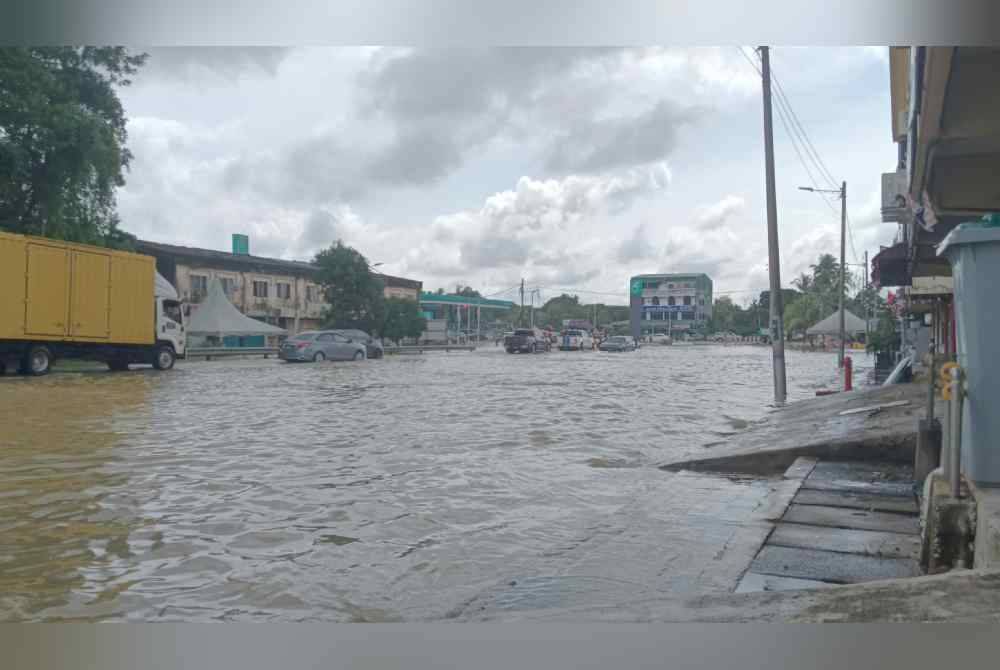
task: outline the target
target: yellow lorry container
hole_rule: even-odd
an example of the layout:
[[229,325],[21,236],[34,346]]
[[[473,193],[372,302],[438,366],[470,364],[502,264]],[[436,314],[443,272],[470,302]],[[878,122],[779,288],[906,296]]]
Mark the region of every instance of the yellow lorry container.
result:
[[91,354],[109,361],[140,362],[157,344],[157,302],[155,298],[155,260],[149,256],[86,245],[0,232],[0,355],[6,351],[8,360],[17,353],[25,357],[28,352],[16,348],[17,343],[41,343],[53,359],[57,355]]

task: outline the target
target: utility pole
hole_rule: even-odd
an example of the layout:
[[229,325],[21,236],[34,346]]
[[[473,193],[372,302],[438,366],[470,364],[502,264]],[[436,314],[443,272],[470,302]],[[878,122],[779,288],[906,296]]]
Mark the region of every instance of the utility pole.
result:
[[762,68],[763,112],[764,127],[768,249],[768,259],[770,286],[770,318],[775,404],[782,405],[786,400],[786,376],[784,352],[783,305],[781,291],[775,183],[771,91],[771,83],[768,46],[760,46]]
[[[844,295],[846,291],[846,262],[845,255],[846,233],[846,180],[839,189],[834,190],[805,187],[799,187],[799,189],[811,192],[837,194],[841,201],[840,270],[840,279],[839,284],[840,288],[838,301],[839,309],[839,325],[838,329],[840,342],[838,352],[838,368],[842,368],[844,363],[846,334],[845,330]],[[867,272],[867,259],[866,261],[866,274]]]
[[840,262],[839,322],[839,338],[838,367],[843,369],[845,356],[845,341],[846,337],[845,328],[845,313],[844,296],[846,288],[845,237],[846,239],[846,180],[842,184],[840,195],[842,204],[841,219]]
[[523,277],[521,281],[520,292],[520,305],[519,320],[523,325],[524,298],[525,290],[525,281]]
[[868,265],[868,251],[865,249],[864,258],[864,270],[863,285],[865,329],[865,343],[867,349],[870,333],[870,297],[868,289],[869,274]]

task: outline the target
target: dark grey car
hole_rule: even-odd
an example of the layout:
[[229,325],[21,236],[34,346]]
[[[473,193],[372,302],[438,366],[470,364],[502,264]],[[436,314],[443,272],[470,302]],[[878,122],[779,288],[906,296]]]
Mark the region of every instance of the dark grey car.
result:
[[307,331],[294,336],[284,341],[279,348],[278,357],[287,361],[308,361],[319,362],[325,360],[362,360],[367,357],[365,344],[337,331]]
[[336,331],[357,342],[365,343],[366,347],[366,352],[367,358],[373,359],[380,358],[384,355],[384,348],[381,342],[364,331],[355,329],[337,329]]
[[613,336],[603,341],[599,346],[600,351],[619,352],[634,351],[636,348],[634,338],[623,336]]

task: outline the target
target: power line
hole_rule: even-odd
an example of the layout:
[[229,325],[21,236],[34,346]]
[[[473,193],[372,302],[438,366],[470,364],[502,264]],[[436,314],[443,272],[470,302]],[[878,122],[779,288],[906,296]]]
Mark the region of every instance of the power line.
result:
[[[771,72],[771,77],[776,86],[778,116],[791,142],[797,156],[804,169],[809,180],[827,206],[835,216],[839,215],[837,209],[820,187],[803,155],[803,151],[812,162],[817,173],[836,189],[840,188],[816,149],[798,118],[772,67]],[[856,264],[859,259],[853,240],[853,233],[849,216],[847,218],[848,237],[853,258]],[[741,54],[760,75],[761,71],[757,65],[744,51],[742,47],[736,47]],[[798,147],[802,144],[802,150]]]
[[[829,177],[825,174],[821,159],[817,162],[818,154],[815,159],[809,152],[808,148],[811,144],[800,123],[796,128],[795,122],[797,118],[787,98],[782,91],[775,97],[778,103],[777,108],[781,122],[804,169],[810,181],[817,190],[821,187],[805,159],[802,152],[813,162],[816,171],[829,181]],[[753,60],[743,51],[742,47],[736,47],[757,73],[762,75],[761,70]],[[825,194],[820,192],[819,195],[835,215],[839,214]],[[777,85],[777,79],[772,70],[771,75]],[[802,150],[798,147],[802,144]]]
[[779,98],[783,100],[788,108],[794,125],[798,128],[805,141],[807,152],[811,151],[814,161],[820,169],[821,173],[831,186],[837,188],[837,182],[817,151],[808,136],[804,128],[798,118],[777,76],[772,68],[771,74],[772,78],[775,83]]
[[[777,76],[772,69],[772,78],[776,85],[778,96],[784,103],[791,118],[793,126],[798,128],[800,137],[803,141],[808,155],[811,151],[811,158],[821,174],[834,189],[838,188],[838,184],[810,139],[793,108]],[[853,233],[849,215],[846,215],[847,222],[848,236],[854,261],[858,264],[859,258],[853,240]],[[836,214],[835,208],[824,195],[824,199]]]

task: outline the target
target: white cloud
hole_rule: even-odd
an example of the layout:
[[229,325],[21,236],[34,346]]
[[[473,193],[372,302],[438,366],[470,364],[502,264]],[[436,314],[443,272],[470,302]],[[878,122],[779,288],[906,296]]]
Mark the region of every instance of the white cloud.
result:
[[423,243],[409,250],[402,268],[408,273],[431,272],[450,280],[497,271],[504,277],[530,276],[537,281],[589,281],[600,274],[605,256],[609,261],[614,249],[605,231],[615,216],[627,210],[635,199],[662,192],[670,183],[670,171],[664,163],[603,175],[573,175],[560,179],[537,179],[522,177],[512,189],[489,196],[478,210],[465,211],[439,217],[431,225],[430,234]]
[[743,211],[747,205],[743,197],[728,195],[721,200],[710,205],[700,207],[696,210],[695,225],[704,230],[713,230],[721,227],[732,216]]
[[[391,272],[449,288],[459,281],[487,291],[517,284],[522,276],[540,284],[624,293],[628,275],[649,271],[709,270],[719,290],[757,290],[767,286],[758,74],[734,48],[678,49],[660,47],[633,49],[442,50],[346,48],[237,53],[178,51],[163,57],[121,95],[129,118],[129,146],[136,157],[119,198],[123,228],[148,239],[226,249],[232,232],[250,233],[252,252],[302,259],[339,236]],[[849,182],[854,241],[860,255],[891,239],[894,228],[879,221],[879,174],[893,167],[896,153],[889,137],[884,49],[778,49],[772,59],[785,91],[829,168]],[[838,221],[814,195],[795,192],[794,184],[807,182],[780,128],[776,140],[783,278],[788,282],[820,252],[838,248]]]

